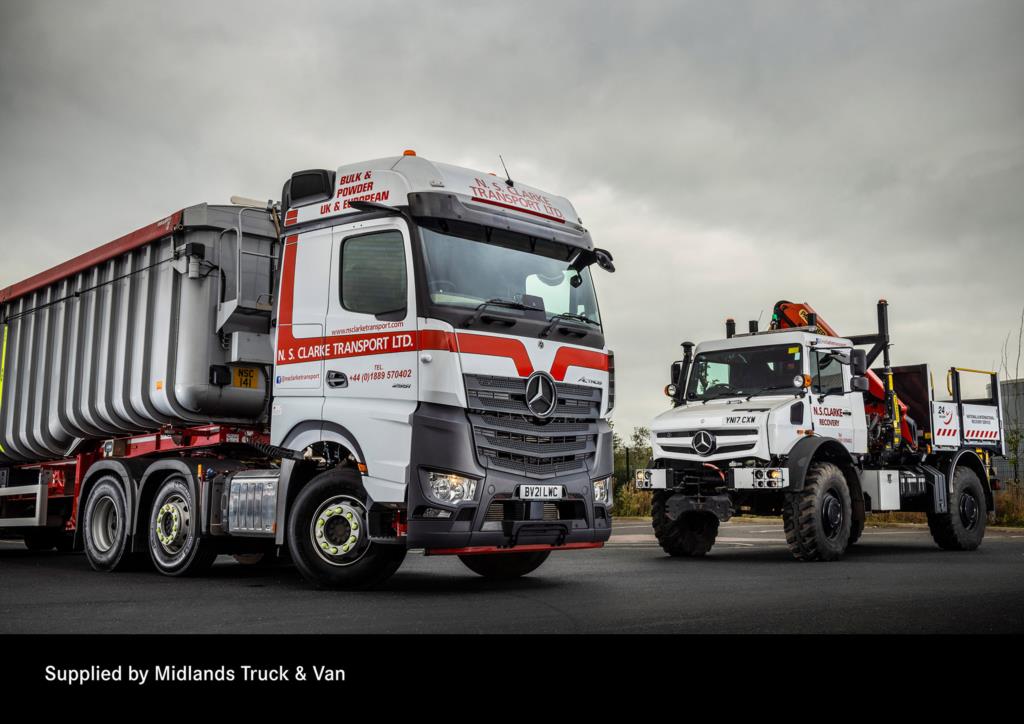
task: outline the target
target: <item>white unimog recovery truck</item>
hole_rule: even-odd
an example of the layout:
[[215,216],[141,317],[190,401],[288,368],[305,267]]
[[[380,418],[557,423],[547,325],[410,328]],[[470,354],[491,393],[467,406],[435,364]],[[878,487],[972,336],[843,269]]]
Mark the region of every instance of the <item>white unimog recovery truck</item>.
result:
[[[943,550],[973,550],[982,542],[988,513],[994,511],[993,490],[998,488],[991,462],[992,455],[1005,455],[998,376],[992,372],[951,368],[946,375],[951,400],[936,400],[932,373],[926,364],[890,367],[887,303],[878,302],[878,333],[845,338],[838,335],[807,304],[777,303],[769,330],[759,332],[757,322],[751,322],[749,334],[735,334],[735,322],[728,320],[726,339],[684,346],[684,360],[673,365],[667,392],[674,407],[656,418],[651,427],[652,457],[650,468],[636,471],[637,488],[653,490],[653,526],[661,547],[672,556],[701,556],[713,547],[720,523],[742,513],[782,515],[788,548],[798,560],[836,560],[861,536],[868,511],[917,511],[926,513],[932,537]],[[963,399],[960,377],[969,372],[988,376],[988,399]],[[869,369],[881,355],[882,367]]]
[[590,267],[614,271],[610,254],[597,248],[567,199],[489,174],[432,162],[407,152],[401,156],[292,174],[279,204],[196,205],[0,292],[0,535],[23,538],[29,548],[83,548],[94,569],[113,572],[142,561],[171,576],[201,572],[222,552],[250,561],[286,549],[306,579],[326,587],[359,587],[382,581],[398,568],[409,549],[459,556],[472,571],[489,577],[516,577],[538,568],[553,550],[601,547],[611,533],[612,445],[608,418],[614,403],[614,364],[605,343]]

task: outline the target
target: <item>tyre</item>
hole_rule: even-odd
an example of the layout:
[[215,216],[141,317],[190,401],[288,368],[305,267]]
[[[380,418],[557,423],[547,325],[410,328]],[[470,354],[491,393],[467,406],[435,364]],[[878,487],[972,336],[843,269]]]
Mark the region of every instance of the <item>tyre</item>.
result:
[[197,575],[209,570],[217,556],[212,541],[204,539],[201,534],[199,509],[190,487],[181,475],[172,475],[161,483],[153,500],[148,520],[148,536],[150,556],[154,565],[159,572],[169,576],[180,576]]
[[854,545],[859,540],[863,533],[865,526],[865,517],[862,515],[858,516],[855,513],[851,522],[851,527],[849,539],[847,547]]
[[985,534],[987,518],[987,512],[984,489],[980,480],[974,471],[966,467],[957,467],[954,473],[948,513],[942,514],[929,513],[927,517],[931,535],[938,546],[945,550],[973,550],[979,547]]
[[700,511],[692,511],[684,513],[675,521],[670,520],[665,513],[667,498],[659,496],[652,503],[652,521],[656,537],[663,550],[669,555],[675,557],[698,557],[706,555],[715,543],[719,527],[719,520],[714,514]]
[[550,555],[550,551],[538,552],[502,553],[487,555],[476,555],[458,556],[462,563],[473,572],[488,579],[497,580],[509,580],[525,576],[540,567]]
[[302,575],[316,587],[336,589],[356,589],[370,587],[382,582],[395,573],[405,558],[406,550],[404,546],[371,543],[368,536],[367,515],[367,498],[358,473],[345,469],[328,471],[312,479],[300,492],[291,507],[287,527],[287,540],[290,556]]
[[104,477],[97,481],[90,491],[80,523],[86,557],[94,570],[106,572],[122,571],[137,567],[142,557],[130,551],[130,520],[124,486],[118,478]]
[[829,561],[839,559],[848,547],[853,520],[850,494],[846,478],[838,466],[826,462],[815,462],[808,470],[802,490],[786,493],[783,509],[784,529],[789,550],[796,559],[804,561]]

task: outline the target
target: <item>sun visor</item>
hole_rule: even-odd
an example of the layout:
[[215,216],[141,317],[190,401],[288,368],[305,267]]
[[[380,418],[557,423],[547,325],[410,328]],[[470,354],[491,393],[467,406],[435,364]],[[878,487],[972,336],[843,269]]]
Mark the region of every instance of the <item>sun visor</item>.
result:
[[468,197],[461,197],[455,194],[439,192],[415,192],[408,195],[410,213],[413,217],[445,219],[480,225],[551,241],[591,252],[594,248],[589,232],[581,226],[563,220],[554,220],[538,215],[534,218],[529,211],[509,209],[499,206],[474,202]]

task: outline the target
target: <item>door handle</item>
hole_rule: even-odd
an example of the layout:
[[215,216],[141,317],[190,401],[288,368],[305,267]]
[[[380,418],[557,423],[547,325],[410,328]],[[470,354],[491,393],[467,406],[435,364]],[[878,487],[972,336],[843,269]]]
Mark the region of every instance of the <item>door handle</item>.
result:
[[348,384],[347,374],[337,371],[328,371],[326,381],[329,388],[346,388]]

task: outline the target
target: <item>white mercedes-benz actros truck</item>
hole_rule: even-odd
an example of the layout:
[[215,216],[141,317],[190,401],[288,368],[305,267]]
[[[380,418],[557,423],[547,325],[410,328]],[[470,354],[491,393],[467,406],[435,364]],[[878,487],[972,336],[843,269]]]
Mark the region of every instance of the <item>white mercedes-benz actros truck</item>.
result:
[[222,552],[250,561],[286,550],[305,577],[321,587],[358,587],[377,583],[396,571],[409,549],[459,556],[475,573],[496,578],[521,576],[540,566],[552,551],[601,547],[611,532],[613,357],[607,348],[591,268],[614,269],[610,254],[596,247],[568,199],[490,174],[429,161],[412,153],[291,175],[279,204],[196,205],[0,292],[0,535],[22,537],[30,548],[83,548],[93,568],[109,572],[142,562],[169,576],[201,572]]
[[[842,338],[806,304],[777,303],[769,330],[762,331],[751,321],[748,334],[736,334],[734,321],[728,320],[725,339],[684,346],[684,359],[674,364],[667,392],[674,406],[656,418],[651,427],[653,457],[650,467],[636,472],[636,487],[653,491],[653,529],[662,548],[672,556],[702,556],[712,548],[721,523],[738,514],[782,515],[788,548],[798,560],[836,560],[861,536],[868,511],[916,511],[926,513],[933,539],[944,550],[971,550],[980,546],[998,485],[991,463],[993,455],[1005,455],[998,377],[995,373],[951,367],[946,376],[950,400],[937,399],[931,369],[923,364],[894,367],[890,365],[887,302],[879,301],[877,333]],[[960,380],[966,372],[986,375],[989,393],[984,399],[965,399]],[[881,357],[881,367],[869,369]]]

